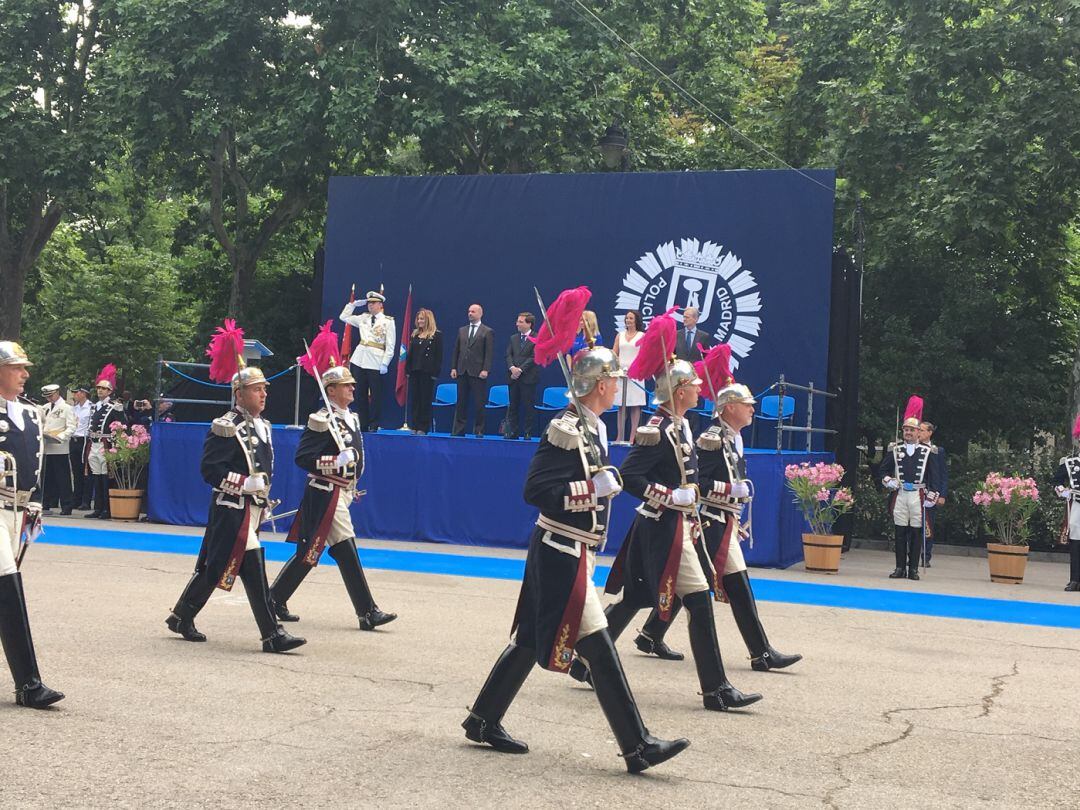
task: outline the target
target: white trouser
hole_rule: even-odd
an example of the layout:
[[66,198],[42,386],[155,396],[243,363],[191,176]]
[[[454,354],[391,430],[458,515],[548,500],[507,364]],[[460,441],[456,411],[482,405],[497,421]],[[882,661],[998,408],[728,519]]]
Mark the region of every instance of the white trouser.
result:
[[708,590],[709,586],[701,565],[696,548],[693,544],[692,539],[696,523],[690,516],[682,515],[682,546],[677,578],[675,584],[675,593],[680,599],[690,594]]
[[103,442],[92,443],[88,456],[88,463],[91,475],[108,475],[108,469],[105,457],[105,450]]
[[922,524],[922,513],[921,494],[919,490],[908,491],[901,489],[898,490],[893,512],[894,525],[920,528]]
[[1080,499],[1068,501],[1069,529],[1069,540],[1080,540]]
[[245,547],[245,552],[261,548],[261,544],[258,538],[258,533],[263,517],[263,509],[253,504],[250,509],[250,516]]
[[585,598],[577,640],[603,629],[608,626],[601,599],[593,582],[596,558],[595,550],[583,547],[581,552],[587,554],[587,580]]
[[16,573],[17,569],[15,559],[19,549],[19,537],[15,527],[16,522],[21,528],[22,522],[22,511],[17,509],[14,513],[7,509],[0,509],[0,576],[5,576]]
[[331,546],[354,537],[355,533],[349,508],[354,498],[354,491],[350,489],[342,489],[339,493],[332,523],[327,540],[327,545]]
[[731,539],[729,543],[728,552],[722,576],[743,571],[747,568],[741,548],[738,519],[732,516],[728,516],[728,520],[735,520],[735,525],[732,531]]

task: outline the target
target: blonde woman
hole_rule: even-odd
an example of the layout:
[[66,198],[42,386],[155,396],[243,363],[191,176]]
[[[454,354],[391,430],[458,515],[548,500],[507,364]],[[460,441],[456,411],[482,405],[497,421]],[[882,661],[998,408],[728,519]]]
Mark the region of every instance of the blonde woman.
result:
[[[616,443],[623,444],[625,423],[629,420],[629,444],[634,442],[642,408],[646,403],[646,392],[640,383],[625,377],[619,380],[619,385],[614,404],[620,406],[616,417],[617,429]],[[643,326],[641,313],[636,310],[628,310],[624,317],[624,330],[618,334],[613,347],[614,353],[619,360],[620,369],[627,370],[637,357],[643,335]]]
[[421,308],[416,314],[406,361],[411,400],[410,423],[415,434],[426,435],[432,426],[432,406],[435,384],[443,366],[443,335],[437,328],[435,317],[431,309]]
[[600,334],[596,315],[594,311],[586,310],[582,314],[581,325],[571,350],[571,357],[582,349],[587,348],[588,344],[585,333],[587,328],[589,334],[592,336],[595,346],[599,346],[604,345]]

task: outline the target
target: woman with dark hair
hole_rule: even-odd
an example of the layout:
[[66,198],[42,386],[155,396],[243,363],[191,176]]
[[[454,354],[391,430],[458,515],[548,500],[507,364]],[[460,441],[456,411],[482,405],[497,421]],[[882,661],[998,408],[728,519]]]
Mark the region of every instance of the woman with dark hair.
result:
[[[629,443],[633,444],[640,419],[641,409],[646,403],[646,391],[642,385],[624,376],[620,381],[614,404],[619,407],[617,414],[617,432],[616,443],[620,444],[624,443],[624,427],[628,416],[629,426]],[[618,333],[613,348],[614,353],[619,359],[620,368],[624,370],[629,368],[637,356],[643,333],[643,324],[641,312],[629,309],[624,316],[624,330]]]
[[406,361],[406,367],[412,399],[409,420],[415,435],[426,435],[432,426],[432,405],[435,383],[443,364],[443,335],[437,328],[435,317],[431,309],[421,308],[416,315]]

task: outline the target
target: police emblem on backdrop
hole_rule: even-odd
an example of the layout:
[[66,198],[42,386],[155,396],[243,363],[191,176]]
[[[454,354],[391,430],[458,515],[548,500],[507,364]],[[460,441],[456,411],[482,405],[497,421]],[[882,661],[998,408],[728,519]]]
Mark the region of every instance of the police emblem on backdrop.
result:
[[662,244],[643,255],[627,273],[615,303],[617,329],[621,329],[623,315],[627,310],[638,309],[647,321],[673,307],[695,307],[700,311],[699,327],[710,334],[718,343],[728,343],[732,348],[731,368],[738,369],[738,358],[744,358],[752,351],[761,328],[762,301],[753,275],[731,251],[724,252],[722,245],[709,241],[702,243],[692,238],[683,238],[678,248],[672,241]]

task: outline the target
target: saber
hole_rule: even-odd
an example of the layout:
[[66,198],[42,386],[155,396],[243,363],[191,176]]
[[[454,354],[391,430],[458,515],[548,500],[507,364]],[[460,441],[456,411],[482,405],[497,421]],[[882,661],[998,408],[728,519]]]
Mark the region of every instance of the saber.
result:
[[[603,470],[608,470],[613,474],[621,488],[624,483],[617,467],[602,464],[602,455],[593,440],[591,432],[586,424],[584,415],[577,396],[574,392],[570,370],[563,352],[557,352],[557,357],[567,388],[567,392],[578,416],[583,420],[583,427],[582,434],[585,440],[587,457],[590,465],[589,474],[594,475]],[[548,327],[550,334],[555,335],[554,330],[547,316],[547,308],[538,289],[534,287],[536,297],[544,322]],[[591,340],[586,327],[586,336]]]
[[704,540],[704,531],[698,505],[700,498],[700,489],[696,483],[689,483],[682,453],[684,418],[680,415],[676,414],[674,406],[674,390],[665,342],[661,333],[660,340],[663,357],[663,365],[670,399],[672,426],[677,432],[679,441],[675,442],[676,458],[680,472],[681,486],[693,489],[695,493],[695,501],[692,512],[698,532],[698,536]]
[[324,405],[327,409],[329,430],[338,448],[339,453],[345,450],[345,443],[339,432],[333,407],[330,402],[318,368],[311,354],[309,344],[305,338],[304,343],[306,356],[312,362],[313,375],[316,380]]

